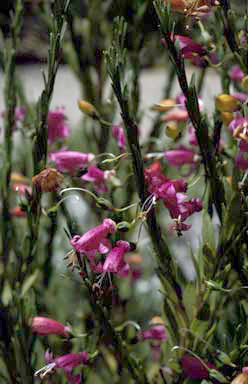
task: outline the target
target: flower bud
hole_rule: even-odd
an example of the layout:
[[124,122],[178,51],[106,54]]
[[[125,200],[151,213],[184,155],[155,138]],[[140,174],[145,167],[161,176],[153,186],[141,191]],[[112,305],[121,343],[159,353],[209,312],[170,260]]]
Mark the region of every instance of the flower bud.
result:
[[10,178],[12,183],[21,183],[23,184],[28,183],[28,179],[24,176],[21,174],[17,172],[12,172]]
[[238,107],[239,103],[235,97],[227,94],[222,94],[216,97],[216,107],[218,111],[223,112],[233,112],[238,109]]
[[159,112],[166,112],[173,108],[176,104],[176,101],[172,99],[166,99],[159,102],[160,103],[155,104],[150,108],[153,110]]
[[31,325],[33,332],[34,332],[42,336],[48,335],[50,334],[55,335],[68,336],[68,332],[72,331],[71,330],[70,326],[65,326],[55,320],[45,317],[39,316],[32,318],[32,325]]
[[165,132],[166,136],[170,138],[175,139],[179,136],[180,132],[180,129],[176,123],[169,123],[171,124],[167,124],[165,128]]
[[63,175],[59,173],[56,169],[52,168],[46,168],[32,178],[33,183],[37,189],[43,192],[51,192],[56,190],[64,180]]
[[89,116],[93,118],[97,118],[98,117],[98,113],[94,106],[90,103],[84,100],[78,100],[78,106],[81,111]]
[[246,91],[248,91],[248,75],[244,76],[246,77],[243,77],[241,84],[242,88]]
[[155,316],[150,320],[149,324],[160,324],[164,325],[164,323],[163,319],[159,316]]
[[233,118],[233,113],[229,112],[221,112],[221,118],[223,123],[227,126],[228,126],[233,119],[234,117]]
[[244,373],[241,373],[234,378],[234,380],[230,383],[233,384],[248,384],[248,374],[243,372]]

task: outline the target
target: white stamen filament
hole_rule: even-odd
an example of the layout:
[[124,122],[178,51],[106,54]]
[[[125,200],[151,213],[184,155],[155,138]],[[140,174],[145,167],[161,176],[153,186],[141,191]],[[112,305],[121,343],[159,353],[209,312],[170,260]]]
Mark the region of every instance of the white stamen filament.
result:
[[39,376],[42,380],[47,374],[51,373],[56,366],[56,364],[57,363],[53,362],[45,366],[40,369],[34,373],[34,376]]

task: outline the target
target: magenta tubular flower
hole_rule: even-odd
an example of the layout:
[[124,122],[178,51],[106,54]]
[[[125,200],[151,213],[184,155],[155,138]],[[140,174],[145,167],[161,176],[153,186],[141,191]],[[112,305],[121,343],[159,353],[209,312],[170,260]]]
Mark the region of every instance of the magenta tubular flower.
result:
[[232,66],[228,73],[231,80],[235,82],[238,82],[242,80],[244,76],[244,72],[241,69],[239,65],[235,65],[233,66]]
[[64,139],[68,137],[69,135],[70,130],[68,124],[66,123],[66,119],[64,111],[64,108],[57,108],[54,110],[49,111],[48,116],[48,140],[49,144],[51,144],[57,140],[60,139]]
[[112,132],[113,136],[115,139],[120,150],[120,151],[124,152],[125,150],[125,136],[123,127],[120,125],[113,125],[112,128]]
[[239,92],[235,92],[230,95],[236,98],[236,99],[242,103],[246,102],[248,98],[248,94],[246,93]]
[[53,152],[49,154],[49,158],[54,162],[55,162],[56,168],[61,172],[68,172],[73,174],[76,170],[85,166],[86,165],[95,158],[95,155],[91,153],[83,153],[75,151],[72,151],[62,150],[57,152]]
[[[117,241],[116,246],[110,252],[107,256],[103,265],[103,273],[105,273],[109,272],[117,274],[122,272],[127,267],[126,264],[128,265],[124,260],[124,256],[126,252],[130,251],[130,245],[128,242],[120,240],[121,241]],[[129,270],[129,265],[127,269]]]
[[195,129],[190,123],[189,128],[189,144],[195,146],[199,145],[198,144],[197,138],[196,136]]
[[140,340],[153,340],[166,341],[168,338],[166,334],[165,326],[161,324],[159,324],[151,327],[150,329],[140,332],[138,336]]
[[242,153],[239,153],[235,159],[235,163],[237,167],[245,171],[248,169],[248,160],[246,159],[245,158]]
[[87,173],[82,176],[81,175],[81,180],[85,181],[86,182],[92,182],[96,191],[100,193],[102,193],[107,192],[107,188],[105,184],[106,181],[109,180],[114,173],[114,171],[104,171],[100,169],[94,165],[88,167]]
[[234,118],[230,123],[228,127],[228,128],[231,132],[232,133],[234,132],[236,128],[241,127],[246,128],[244,129],[248,128],[248,118],[240,117],[241,116]]
[[16,107],[15,110],[15,115],[16,121],[22,121],[24,118],[26,113],[26,109],[23,107]]
[[185,148],[177,148],[179,149],[165,151],[164,154],[165,159],[166,159],[171,166],[174,166],[179,167],[185,164],[195,164],[195,163],[197,159],[197,154],[193,151],[189,149]]
[[115,233],[116,229],[116,224],[113,220],[109,219],[104,219],[102,224],[90,230],[80,237],[81,236],[74,236],[70,242],[71,244],[77,252],[85,254],[90,257],[94,257],[99,250],[100,250],[101,244],[106,238],[110,234]]
[[[67,375],[71,380],[73,379],[72,370],[79,365],[84,364],[84,365],[88,363],[88,353],[86,352],[81,352],[77,353],[74,353],[68,354],[54,358],[54,359],[50,358],[50,361],[46,366],[35,372],[35,376],[37,376],[41,378],[42,379],[49,375],[57,369],[63,369]],[[70,381],[70,383],[76,382],[74,381]]]
[[181,360],[181,364],[183,372],[185,376],[194,380],[198,380],[207,379],[209,378],[209,372],[207,368],[207,367],[211,369],[215,369],[214,365],[208,362],[204,364],[197,358],[193,356],[188,355],[184,355]]
[[55,320],[45,317],[39,316],[32,318],[32,325],[31,325],[33,332],[34,332],[42,336],[48,335],[51,334],[55,335],[68,336],[68,334],[71,330],[70,326],[65,326]]
[[242,140],[241,139],[239,146],[241,152],[248,152],[248,143]]

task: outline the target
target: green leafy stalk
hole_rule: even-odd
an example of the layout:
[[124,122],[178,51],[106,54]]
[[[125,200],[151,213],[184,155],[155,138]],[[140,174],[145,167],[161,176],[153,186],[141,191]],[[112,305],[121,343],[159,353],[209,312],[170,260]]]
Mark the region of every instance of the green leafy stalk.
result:
[[[121,115],[123,120],[132,158],[133,167],[137,189],[140,199],[141,205],[146,206],[146,201],[149,195],[147,189],[144,176],[144,166],[140,147],[138,139],[138,127],[130,111],[128,95],[128,88],[126,83],[124,83],[124,72],[126,57],[126,52],[124,48],[124,39],[127,25],[122,18],[116,18],[113,31],[114,39],[112,46],[106,54],[106,56],[108,71],[112,81],[112,86],[121,110]],[[152,206],[147,217],[147,223],[149,231],[156,254],[159,267],[166,278],[173,288],[179,300],[181,300],[181,291],[179,286],[173,276],[172,269],[172,257],[166,242],[162,236],[160,227],[157,221],[154,208]]]
[[11,218],[9,210],[10,180],[12,165],[12,136],[15,126],[15,110],[17,102],[16,99],[16,78],[15,74],[16,68],[16,50],[21,31],[23,12],[23,5],[21,0],[17,0],[15,13],[12,19],[11,28],[11,36],[10,41],[6,43],[5,52],[5,66],[4,64],[5,82],[4,97],[5,103],[4,126],[4,142],[5,154],[3,170],[3,178],[1,187],[2,191],[2,199],[3,203],[2,212],[2,247],[3,263],[6,267],[8,261],[11,244]]
[[[50,41],[48,53],[48,64],[47,77],[44,73],[44,80],[45,86],[37,103],[36,110],[35,137],[33,147],[33,159],[34,175],[40,172],[46,166],[48,145],[48,128],[47,121],[50,104],[54,87],[55,80],[60,61],[61,46],[66,26],[65,16],[70,1],[62,1],[56,0],[53,7],[53,19],[52,30],[50,34]],[[35,188],[33,188],[33,197],[30,210],[28,214],[30,233],[29,239],[30,241],[30,246],[28,258],[28,265],[32,262],[37,246],[38,231],[41,211],[40,201],[42,193]]]
[[219,177],[216,165],[216,160],[213,155],[214,151],[214,145],[208,133],[208,126],[207,122],[203,117],[200,112],[196,89],[194,75],[192,78],[190,86],[187,80],[184,61],[180,52],[172,38],[173,28],[170,21],[170,11],[164,4],[163,0],[154,0],[154,6],[160,22],[160,29],[165,40],[167,46],[169,57],[176,69],[178,80],[183,93],[186,98],[186,106],[189,116],[196,131],[196,135],[202,158],[205,170],[205,174],[210,183],[211,189],[211,199],[214,203],[221,222],[222,220],[222,204],[225,202],[224,197],[224,189],[223,184]]

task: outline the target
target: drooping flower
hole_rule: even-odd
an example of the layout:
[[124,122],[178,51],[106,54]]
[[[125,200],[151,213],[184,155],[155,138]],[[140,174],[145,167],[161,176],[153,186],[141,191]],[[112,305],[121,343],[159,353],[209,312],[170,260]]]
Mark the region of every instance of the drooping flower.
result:
[[91,153],[84,153],[76,151],[61,150],[59,151],[50,153],[49,158],[56,164],[56,168],[61,172],[68,172],[73,174],[76,170],[85,166],[86,165],[95,158],[95,155]]
[[164,152],[164,156],[165,158],[171,166],[174,166],[179,167],[184,165],[187,164],[193,165],[194,164],[198,161],[199,157],[195,152],[189,149],[185,148],[181,147],[183,148],[178,148],[173,150],[169,150]]
[[186,354],[181,358],[181,365],[183,372],[185,376],[194,380],[199,380],[208,379],[209,377],[209,369],[213,369],[215,368],[213,364],[209,362],[204,363],[199,359],[196,357]]
[[42,191],[43,192],[50,192],[54,191],[60,186],[64,179],[63,175],[59,173],[56,169],[52,168],[45,168],[39,173],[33,177],[32,178],[32,182],[38,190]]
[[147,330],[143,331],[139,333],[139,339],[142,340],[153,340],[166,341],[168,338],[166,334],[165,326],[162,324],[156,324],[158,325],[154,325]]
[[48,140],[49,144],[53,144],[56,140],[60,139],[64,139],[68,137],[70,132],[69,126],[68,125],[66,121],[66,118],[64,108],[60,107],[62,108],[57,108],[54,110],[50,110],[48,113]]
[[119,147],[120,151],[124,152],[125,150],[125,136],[123,127],[119,124],[120,125],[113,125],[112,128],[112,134],[117,143],[118,147]]
[[120,274],[120,276],[123,272],[125,276],[128,272],[129,270],[129,266],[125,260],[124,261],[124,256],[126,252],[130,251],[131,248],[129,243],[126,241],[118,240],[120,241],[117,241],[116,245],[110,252],[107,256],[104,262],[103,267],[103,273],[107,273],[110,272],[116,274]]
[[202,17],[206,15],[210,11],[212,6],[217,5],[218,5],[218,1],[214,0],[164,0],[166,5],[170,4],[172,9],[176,11],[184,14],[198,17]]
[[37,316],[32,319],[32,323],[31,325],[33,332],[34,332],[42,336],[43,336],[51,334],[55,335],[68,336],[71,329],[69,326],[65,326],[57,321],[46,317],[41,316]]
[[111,178],[115,173],[115,171],[107,171],[109,170],[104,171],[100,169],[97,166],[93,165],[88,167],[87,171],[88,172],[81,176],[81,180],[85,181],[86,182],[92,182],[96,191],[100,193],[102,193],[107,192],[106,181],[110,180]]
[[91,229],[83,235],[81,237],[77,235],[73,237],[70,242],[71,244],[77,252],[84,254],[90,257],[94,257],[97,252],[101,253],[101,247],[103,242],[109,234],[115,233],[116,229],[116,224],[113,220],[109,219],[104,219],[102,224]]
[[42,379],[46,377],[58,369],[63,369],[66,374],[70,377],[72,374],[73,369],[79,365],[83,364],[87,364],[89,359],[88,354],[87,352],[80,352],[78,353],[74,353],[68,354],[54,358],[54,360],[50,355],[49,357],[49,361],[50,361],[47,365],[35,372],[35,376],[37,376],[41,378]]
[[245,158],[243,153],[241,152],[236,156],[235,161],[235,163],[237,167],[245,171],[246,170],[248,169],[248,159]]
[[239,65],[236,65],[232,66],[228,73],[231,80],[235,82],[240,82],[244,76],[244,72],[241,69]]

